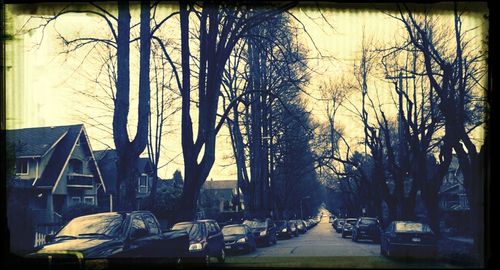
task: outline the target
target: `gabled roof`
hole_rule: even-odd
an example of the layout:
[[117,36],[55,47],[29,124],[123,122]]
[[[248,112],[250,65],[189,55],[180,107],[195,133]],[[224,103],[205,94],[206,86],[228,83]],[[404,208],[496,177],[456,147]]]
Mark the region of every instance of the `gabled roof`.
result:
[[210,180],[206,180],[202,187],[204,189],[235,189],[237,186],[237,181],[235,180],[220,180],[216,181]]
[[108,192],[112,194],[116,194],[116,180],[117,176],[116,171],[116,163],[117,158],[116,151],[112,149],[102,150],[94,151],[94,155],[99,166],[104,181],[107,188]]
[[43,172],[40,178],[34,184],[34,186],[43,187],[53,187],[58,179],[69,157],[70,156],[78,138],[82,131],[83,125],[79,124],[80,125],[66,126],[66,132],[62,139],[55,145],[54,151]]
[[40,157],[47,153],[68,131],[71,127],[80,127],[83,125],[71,125],[69,126],[45,127],[40,127],[20,129],[8,130],[6,132],[7,141],[16,145],[16,157]]
[[[89,152],[92,156],[92,152],[83,124],[52,127],[41,127],[11,130],[7,130],[7,140],[16,144],[16,158],[29,157],[42,157],[48,153],[53,148],[53,153],[47,163],[39,179],[35,180],[32,185],[36,187],[51,187],[54,189],[57,184],[81,134],[83,135],[86,140]],[[94,163],[97,177],[103,184],[99,169],[96,163]]]

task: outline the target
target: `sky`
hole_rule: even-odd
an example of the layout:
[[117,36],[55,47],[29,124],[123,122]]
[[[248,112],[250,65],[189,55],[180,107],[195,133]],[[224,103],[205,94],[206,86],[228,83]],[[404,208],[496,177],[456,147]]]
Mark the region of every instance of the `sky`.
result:
[[[60,32],[72,36],[98,35],[107,32],[106,25],[96,17],[85,14],[68,15],[47,27],[44,31],[38,30],[16,35],[14,41],[7,43],[7,128],[14,128],[75,124],[84,121],[92,122],[89,117],[109,124],[107,129],[99,126],[86,125],[93,150],[99,150],[114,146],[109,130],[111,115],[99,102],[103,100],[103,91],[90,81],[99,69],[95,57],[84,48],[76,53],[63,54],[64,47],[60,40],[56,39],[56,33]],[[315,6],[293,8],[291,12],[301,23],[294,22],[300,29],[298,39],[308,50],[308,65],[313,71],[309,84],[303,90],[309,94],[303,96],[315,120],[324,121],[324,108],[318,105],[319,94],[318,89],[323,82],[337,79],[345,74],[351,74],[353,66],[359,56],[362,38],[372,38],[375,43],[390,44],[403,36],[400,23],[378,9],[351,9],[321,8],[321,14]],[[183,168],[180,139],[180,113],[175,113],[169,108],[172,113],[167,125],[168,132],[164,140],[165,148],[162,154],[160,177],[169,179],[175,170]],[[236,179],[236,172],[227,128],[223,128],[218,136],[217,142],[216,161],[209,178],[216,180]],[[7,30],[11,33],[17,33],[30,18],[29,14],[17,13],[14,5],[7,5]],[[360,136],[361,125],[348,110],[340,110],[340,124],[345,127],[345,132],[353,138]],[[479,31],[486,27],[480,13],[475,13],[465,19],[463,24],[469,27],[480,26]],[[173,38],[178,34],[178,25],[175,20],[167,23],[164,31],[171,31]],[[372,80],[373,87],[384,89],[392,86],[391,82],[380,80]],[[158,10],[168,15],[175,7],[168,6]],[[130,123],[134,123],[134,107],[131,108]],[[133,21],[138,19],[138,14],[135,10],[132,14]],[[137,81],[131,81],[132,89],[137,85]],[[132,99],[131,104],[136,106],[136,99]],[[39,12],[52,10],[39,8]],[[131,58],[133,66],[137,59]],[[86,97],[77,93],[86,93]]]

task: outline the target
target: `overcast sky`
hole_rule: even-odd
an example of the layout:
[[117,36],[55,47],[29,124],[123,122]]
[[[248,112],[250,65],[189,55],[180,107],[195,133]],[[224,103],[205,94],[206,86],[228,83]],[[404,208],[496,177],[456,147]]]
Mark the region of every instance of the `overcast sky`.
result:
[[[83,92],[98,95],[100,90],[88,78],[98,70],[95,57],[88,56],[85,49],[69,55],[60,54],[63,49],[60,40],[56,39],[56,31],[76,36],[93,35],[107,31],[105,23],[96,17],[83,14],[68,15],[46,28],[42,38],[42,30],[23,35],[17,35],[15,40],[7,45],[7,128],[19,128],[39,126],[50,126],[81,123],[88,115],[110,123],[110,114],[100,108],[98,103],[74,93]],[[322,122],[324,110],[315,99],[321,97],[317,90],[322,83],[352,72],[352,68],[359,54],[363,32],[377,44],[390,44],[404,36],[400,23],[377,9],[354,10],[323,8],[321,13],[312,5],[311,8],[296,8],[291,11],[302,23],[306,31],[300,31],[298,39],[309,51],[309,66],[315,71],[311,76],[310,82],[304,89],[310,96],[304,95],[315,119]],[[167,127],[169,131],[164,141],[165,148],[160,165],[171,162],[160,170],[160,178],[170,178],[176,168],[182,170],[182,159],[179,129],[180,125],[180,112],[170,118]],[[231,147],[226,127],[218,135],[216,162],[209,177],[216,180],[236,179]],[[109,133],[98,127],[86,126],[94,150],[104,149],[108,146],[113,147],[113,141]],[[31,16],[14,12],[15,6],[7,5],[7,30],[16,33]],[[340,113],[342,119],[341,123],[352,138],[359,136],[360,126],[349,111],[343,110]],[[464,20],[464,28],[479,27],[479,31],[486,27],[480,13],[473,13]],[[389,81],[375,80],[371,83],[378,88],[388,88],[393,87]],[[174,35],[179,26],[174,19],[165,28]],[[160,10],[168,15],[174,7],[170,6]],[[132,12],[133,21],[138,19],[138,13]],[[132,87],[137,84],[133,80]]]

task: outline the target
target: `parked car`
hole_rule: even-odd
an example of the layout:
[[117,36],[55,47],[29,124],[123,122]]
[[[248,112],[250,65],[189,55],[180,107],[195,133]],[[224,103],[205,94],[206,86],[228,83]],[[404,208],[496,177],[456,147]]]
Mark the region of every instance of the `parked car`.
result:
[[352,229],[355,225],[357,221],[357,219],[355,218],[347,218],[344,223],[342,227],[342,238],[346,238],[347,236],[352,234]]
[[358,219],[358,220],[352,230],[352,241],[356,242],[360,239],[370,239],[374,242],[378,243],[380,239],[381,231],[380,223],[377,218],[362,217]]
[[293,220],[297,223],[297,227],[299,231],[299,232],[303,234],[307,232],[307,227],[305,221],[301,220]]
[[435,257],[437,252],[437,240],[435,235],[427,224],[409,221],[392,221],[389,225],[384,233],[383,233],[381,238],[380,253],[388,257]]
[[203,264],[208,265],[211,257],[216,257],[219,262],[225,262],[225,247],[223,235],[216,221],[207,219],[208,220],[201,220],[176,223],[172,228],[172,230],[185,230],[189,235],[189,239],[190,243],[189,248],[189,257],[192,258],[197,262],[201,261]]
[[329,219],[329,223],[333,223],[334,219],[335,221],[335,216],[330,216]]
[[276,226],[276,233],[278,238],[283,239],[289,239],[293,237],[292,231],[292,227],[290,223],[288,221],[284,220],[280,220],[275,222]]
[[268,246],[272,245],[277,243],[276,231],[276,227],[274,223],[270,218],[267,218],[263,220],[256,219],[252,220],[246,220],[242,223],[249,226],[251,230],[255,237],[257,244],[264,244]]
[[179,262],[188,255],[189,238],[187,233],[178,231],[162,232],[155,216],[147,211],[134,211],[132,212],[112,212],[81,216],[71,220],[54,235],[46,235],[46,244],[28,256],[42,262],[46,261],[50,268],[57,267],[61,264],[70,268],[80,266],[89,260],[107,258],[169,258],[174,262]]
[[345,219],[343,218],[336,218],[332,224],[332,225],[337,233],[341,233],[342,231],[342,227],[345,221]]
[[289,222],[291,227],[291,231],[294,236],[296,237],[300,236],[299,235],[298,223],[294,220],[290,220]]
[[234,225],[227,225],[222,228],[223,237],[224,235],[225,250],[229,252],[232,251],[255,251],[256,247],[256,243],[255,238],[249,226],[242,224],[236,224]]

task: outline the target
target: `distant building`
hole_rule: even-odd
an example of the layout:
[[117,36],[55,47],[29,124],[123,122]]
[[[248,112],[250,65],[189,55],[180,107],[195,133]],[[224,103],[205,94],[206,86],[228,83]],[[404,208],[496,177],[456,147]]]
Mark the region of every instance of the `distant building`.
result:
[[61,213],[70,206],[79,203],[83,203],[91,205],[100,205],[98,197],[105,197],[107,193],[107,187],[104,182],[93,154],[87,134],[83,124],[64,126],[28,128],[23,129],[7,130],[6,135],[8,144],[15,146],[15,176],[10,182],[11,187],[9,197],[18,200],[24,199],[27,203],[24,207],[30,209],[34,222],[38,224],[43,223],[59,222],[61,218]]
[[454,154],[448,170],[448,171],[443,180],[443,183],[439,192],[439,207],[443,214],[444,223],[442,224],[445,231],[462,233],[470,230],[469,226],[470,222],[468,222],[468,215],[470,208],[463,182],[463,175],[459,165],[458,159]]
[[239,196],[239,205],[238,207],[237,190],[237,180],[220,180],[216,181],[212,180],[207,180],[203,185],[200,191],[199,203],[199,207],[204,213],[206,218],[216,218],[222,212],[228,212],[241,211],[244,207],[243,202],[242,195]]
[[[99,165],[99,167],[102,173],[103,179],[109,189],[110,196],[107,196],[101,199],[107,201],[109,206],[106,210],[111,211],[117,208],[115,204],[118,190],[117,181],[117,170],[116,163],[118,159],[117,156],[117,151],[114,149],[107,149],[105,150],[94,151],[94,154]],[[137,180],[136,191],[136,209],[140,209],[140,204],[143,199],[150,195],[151,191],[153,175],[153,166],[148,158],[139,158],[135,168],[137,169],[136,176]]]

